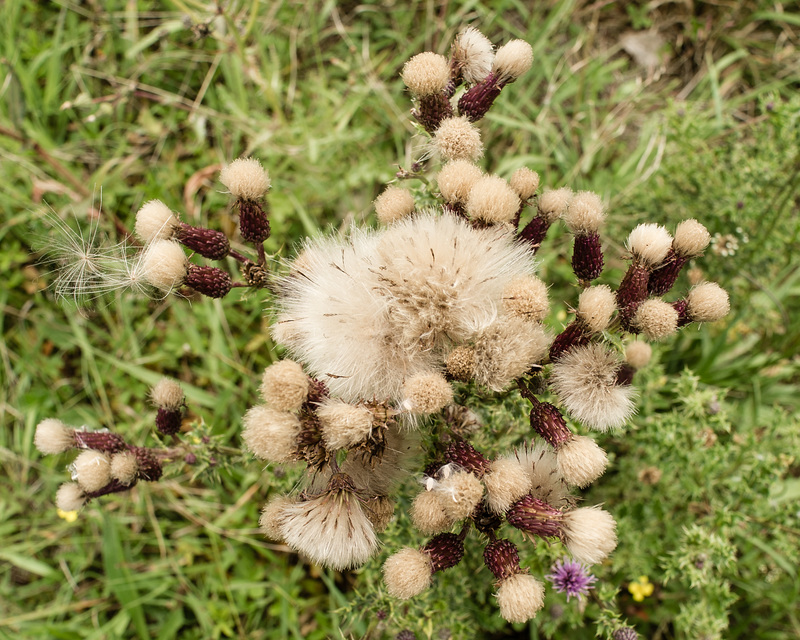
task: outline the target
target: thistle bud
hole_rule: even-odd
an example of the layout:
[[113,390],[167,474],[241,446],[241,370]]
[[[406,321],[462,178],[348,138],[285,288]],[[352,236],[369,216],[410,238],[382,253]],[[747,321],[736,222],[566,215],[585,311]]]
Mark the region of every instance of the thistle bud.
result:
[[587,344],[592,336],[585,323],[573,321],[557,336],[551,345],[549,351],[550,360],[554,362],[572,349]]
[[127,447],[127,443],[120,435],[106,431],[98,431],[94,432],[77,430],[73,433],[75,441],[75,446],[84,449],[91,449],[108,453],[112,453],[123,450]]
[[260,202],[247,200],[239,200],[238,204],[240,216],[239,221],[241,235],[244,240],[256,244],[260,244],[269,237],[271,231],[268,218],[269,206],[266,200],[263,205]]
[[209,266],[201,266],[189,264],[185,279],[184,284],[204,295],[213,298],[221,298],[228,294],[232,287],[232,282],[229,274],[221,269]]
[[553,404],[538,402],[532,406],[530,414],[530,423],[532,428],[540,435],[555,449],[557,449],[566,442],[572,438],[572,434],[559,410]]
[[450,533],[443,533],[437,535],[433,538],[423,547],[422,551],[430,557],[432,572],[442,571],[455,566],[462,560],[465,552],[463,541],[458,535]]
[[163,473],[163,469],[161,464],[158,459],[154,456],[150,449],[143,447],[132,447],[128,450],[135,456],[138,467],[137,478],[147,481],[158,481],[161,477]]
[[158,408],[156,419],[156,425],[159,432],[166,435],[172,435],[178,433],[182,425],[184,396],[182,389],[178,383],[167,378],[163,378],[151,389],[151,397],[153,402]]
[[529,534],[545,538],[557,537],[561,535],[562,522],[564,515],[560,510],[528,494],[516,502],[507,513],[506,518],[509,524]]
[[445,451],[445,459],[449,462],[457,465],[465,470],[475,474],[478,478],[482,477],[490,465],[489,460],[480,453],[471,445],[463,439],[457,439],[450,443]]
[[192,226],[184,223],[180,223],[175,234],[175,239],[186,247],[204,257],[213,260],[222,260],[230,253],[230,243],[226,235],[222,232],[205,228]]
[[511,541],[503,539],[497,539],[488,544],[484,551],[483,555],[485,564],[494,575],[496,579],[501,581],[511,576],[521,572],[519,556],[517,548]]

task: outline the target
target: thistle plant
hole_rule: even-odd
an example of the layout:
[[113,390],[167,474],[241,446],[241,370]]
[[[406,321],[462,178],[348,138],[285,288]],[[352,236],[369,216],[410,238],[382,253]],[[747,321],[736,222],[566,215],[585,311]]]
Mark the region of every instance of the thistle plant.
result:
[[[594,587],[590,567],[604,561],[618,545],[614,515],[598,505],[581,506],[578,493],[602,477],[609,458],[592,435],[623,428],[636,411],[635,375],[651,357],[648,341],[663,341],[688,324],[718,320],[729,311],[728,295],[715,283],[701,283],[672,302],[666,300],[682,268],[704,251],[711,237],[700,221],[686,220],[671,233],[657,222],[635,226],[625,242],[631,265],[618,283],[604,271],[609,244],[600,234],[608,212],[601,195],[557,185],[542,188],[535,168],[520,168],[507,178],[487,172],[479,121],[533,64],[531,45],[517,39],[497,48],[474,27],[458,34],[447,56],[425,51],[409,60],[400,74],[413,100],[412,115],[423,143],[417,158],[373,202],[379,228],[352,228],[347,235],[305,239],[292,259],[266,255],[263,242],[269,237],[268,174],[255,158],[236,159],[223,169],[219,179],[235,200],[241,237],[251,254],[236,252],[223,232],[188,225],[160,201],[147,202],[137,213],[134,231],[142,246],[125,255],[158,295],[197,293],[217,299],[240,287],[263,290],[273,338],[288,354],[262,372],[259,398],[241,418],[244,448],[264,463],[303,465],[305,477],[293,493],[272,498],[263,508],[260,523],[263,533],[323,566],[345,571],[371,562],[381,549],[380,536],[396,515],[402,482],[411,475],[420,481],[407,515],[422,537],[393,552],[383,565],[385,588],[401,601],[434,587],[436,573],[458,566],[476,539],[504,620],[523,623],[535,616],[545,602],[544,571],[522,566],[516,540],[561,542],[568,555],[547,576],[556,590],[581,599]],[[46,454],[82,449],[70,468],[76,483],[64,485],[56,498],[60,509],[74,510],[89,500],[128,489],[139,480],[158,481],[166,449],[134,447],[116,433],[84,431],[47,419],[37,428],[36,445]],[[561,220],[573,238],[571,262],[576,288],[571,321],[554,334],[547,326],[550,284],[537,277],[537,256]],[[527,407],[528,421],[515,426],[518,444],[509,450],[481,450],[469,440],[480,426],[473,411],[503,395],[513,394]],[[179,440],[184,400],[179,388],[166,381],[153,389],[158,432]],[[226,270],[235,261],[239,274]]]

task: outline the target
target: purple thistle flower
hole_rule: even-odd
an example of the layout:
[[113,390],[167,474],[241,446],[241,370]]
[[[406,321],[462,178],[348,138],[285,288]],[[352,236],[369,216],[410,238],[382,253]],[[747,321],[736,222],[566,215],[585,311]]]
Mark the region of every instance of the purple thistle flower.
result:
[[551,568],[551,573],[545,577],[552,583],[555,590],[561,593],[567,593],[567,601],[569,601],[570,597],[575,596],[580,600],[583,595],[587,595],[589,591],[593,586],[596,581],[596,577],[591,574],[586,566],[579,562],[567,558],[563,558],[555,563]]

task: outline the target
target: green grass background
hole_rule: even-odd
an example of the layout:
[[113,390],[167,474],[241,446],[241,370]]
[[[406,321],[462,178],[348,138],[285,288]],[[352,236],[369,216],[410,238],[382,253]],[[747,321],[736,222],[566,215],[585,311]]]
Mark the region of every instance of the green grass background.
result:
[[[58,1],[7,0],[0,8],[0,168],[2,341],[0,345],[0,638],[265,638],[392,637],[405,627],[424,637],[590,637],[615,628],[609,606],[647,637],[798,637],[798,553],[800,526],[800,449],[798,444],[800,164],[800,12],[789,3],[756,1],[707,3],[525,2],[340,2]],[[534,69],[505,91],[481,128],[487,148],[484,167],[505,176],[521,165],[539,171],[543,184],[595,190],[609,202],[610,274],[621,274],[624,235],[639,221],[675,222],[693,216],[740,247],[732,257],[712,250],[696,265],[731,292],[733,311],[723,323],[700,330],[691,329],[657,349],[655,365],[640,379],[642,408],[629,431],[603,439],[616,464],[585,498],[606,503],[620,522],[620,546],[611,563],[597,571],[605,586],[585,610],[555,599],[531,625],[505,625],[493,609],[490,580],[475,559],[441,578],[433,592],[406,607],[390,601],[379,589],[380,560],[411,536],[404,515],[390,530],[383,554],[357,575],[324,572],[262,538],[257,529],[259,506],[275,491],[290,487],[297,477],[244,458],[226,464],[222,454],[207,474],[179,464],[164,481],[92,503],[74,524],[57,518],[52,500],[59,484],[68,479],[64,458],[43,458],[32,446],[35,425],[45,417],[118,430],[135,442],[153,444],[147,389],[163,373],[183,380],[198,433],[238,450],[239,418],[255,398],[260,370],[277,356],[266,334],[262,296],[235,292],[223,301],[144,301],[119,294],[82,312],[55,302],[39,252],[50,243],[47,214],[83,225],[100,211],[100,229],[116,242],[142,202],[158,197],[191,222],[235,232],[230,205],[215,177],[219,164],[244,155],[258,156],[271,174],[272,230],[267,251],[287,257],[301,237],[372,220],[371,202],[399,167],[408,167],[420,150],[398,71],[410,56],[427,49],[445,53],[454,35],[466,24],[476,25],[497,44],[522,37],[534,46]],[[551,239],[541,268],[555,299],[571,302],[567,237]],[[638,66],[621,45],[628,33],[659,34],[661,62],[652,70]],[[624,586],[643,573],[658,587],[644,603],[634,603]],[[486,433],[486,446],[519,441],[494,429]],[[651,486],[640,478],[645,467],[659,467],[663,480]],[[546,571],[547,549],[537,549],[527,560]],[[489,416],[491,425],[519,409],[512,406]]]

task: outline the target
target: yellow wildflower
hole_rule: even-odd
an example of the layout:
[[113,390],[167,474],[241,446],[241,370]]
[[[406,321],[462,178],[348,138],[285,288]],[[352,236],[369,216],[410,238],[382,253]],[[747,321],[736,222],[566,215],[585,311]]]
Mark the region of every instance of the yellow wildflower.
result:
[[78,516],[78,511],[74,510],[70,511],[66,511],[59,509],[57,511],[57,515],[68,522],[71,523],[76,521]]
[[645,597],[651,596],[654,590],[654,585],[649,580],[648,576],[642,575],[637,580],[631,582],[628,587],[628,591],[632,594],[634,600],[638,602],[643,601]]

